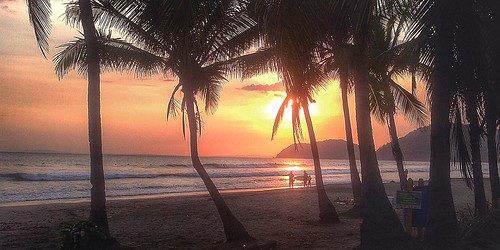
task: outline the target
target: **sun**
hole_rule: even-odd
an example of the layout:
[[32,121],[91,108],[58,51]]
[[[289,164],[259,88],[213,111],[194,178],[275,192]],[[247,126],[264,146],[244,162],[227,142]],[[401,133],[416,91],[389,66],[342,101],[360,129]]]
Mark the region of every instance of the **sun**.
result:
[[[283,102],[284,98],[274,98],[266,107],[265,112],[268,119],[275,119],[280,107]],[[309,105],[309,109],[311,116],[315,116],[318,115],[318,104],[316,103],[310,103]],[[283,119],[283,120],[287,121],[291,121],[292,112],[291,109],[291,104],[288,104],[287,108],[285,109],[285,113]],[[301,111],[301,116],[303,116],[303,111]]]
[[[275,119],[276,116],[284,100],[284,98],[274,98],[266,107],[265,113],[266,113],[267,118],[271,119]],[[290,121],[291,121],[291,106],[289,103],[288,106],[285,110],[285,114],[284,115],[283,120]]]

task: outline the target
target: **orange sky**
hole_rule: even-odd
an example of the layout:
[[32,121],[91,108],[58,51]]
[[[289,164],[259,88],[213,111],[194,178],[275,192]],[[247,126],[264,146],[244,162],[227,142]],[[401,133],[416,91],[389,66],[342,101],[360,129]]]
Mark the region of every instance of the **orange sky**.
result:
[[[59,81],[56,77],[51,60],[45,60],[37,48],[26,10],[25,0],[0,0],[0,95],[0,151],[50,151],[84,153],[88,152],[86,101],[86,81],[74,72]],[[104,153],[129,154],[188,155],[188,142],[183,139],[180,119],[166,121],[166,105],[174,84],[173,80],[165,80],[160,76],[147,79],[137,79],[130,75],[117,73],[104,73],[102,77],[102,97],[103,143]],[[285,118],[275,139],[270,140],[274,116],[283,97],[283,91],[269,91],[276,88],[272,85],[280,81],[275,74],[271,73],[243,81],[232,79],[225,85],[217,112],[213,115],[203,115],[203,133],[199,141],[200,154],[206,156],[274,156],[283,148],[292,143],[290,121]],[[343,119],[338,83],[333,81],[331,85],[319,93],[312,110],[317,139],[345,138]],[[57,50],[56,46],[79,35],[77,30],[64,26],[60,16],[63,8],[59,1],[53,1],[53,28],[50,44],[50,59]],[[389,141],[386,127],[373,122],[375,141],[377,148]],[[398,116],[398,132],[401,137],[416,128]],[[354,102],[350,97],[351,115],[354,121]],[[303,131],[307,141],[307,130]]]

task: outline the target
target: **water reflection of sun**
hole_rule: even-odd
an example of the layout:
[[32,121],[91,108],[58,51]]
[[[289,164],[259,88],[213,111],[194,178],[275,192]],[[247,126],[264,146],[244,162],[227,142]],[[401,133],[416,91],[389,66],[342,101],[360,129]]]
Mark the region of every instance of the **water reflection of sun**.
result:
[[285,168],[287,169],[285,170],[290,171],[298,171],[302,170],[302,167],[298,166],[290,166]]
[[284,162],[285,166],[286,165],[285,169],[288,171],[299,171],[304,169],[301,167],[299,162]]

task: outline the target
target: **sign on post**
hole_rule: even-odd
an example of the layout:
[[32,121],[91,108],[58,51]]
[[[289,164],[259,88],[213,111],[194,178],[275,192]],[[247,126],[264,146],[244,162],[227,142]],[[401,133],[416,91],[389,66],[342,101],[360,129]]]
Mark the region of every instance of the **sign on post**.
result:
[[396,204],[399,208],[420,209],[421,209],[422,203],[422,192],[418,191],[397,191],[396,198]]

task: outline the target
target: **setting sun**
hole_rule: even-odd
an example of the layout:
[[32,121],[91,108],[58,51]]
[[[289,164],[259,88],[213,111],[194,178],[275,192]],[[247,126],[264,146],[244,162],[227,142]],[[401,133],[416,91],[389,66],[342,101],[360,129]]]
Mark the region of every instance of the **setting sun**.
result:
[[[275,98],[267,105],[266,110],[266,114],[269,119],[275,119],[276,116],[284,100],[284,98]],[[286,110],[285,108],[285,113],[283,119],[283,120],[290,121],[291,119],[291,106],[292,105],[288,104]]]

